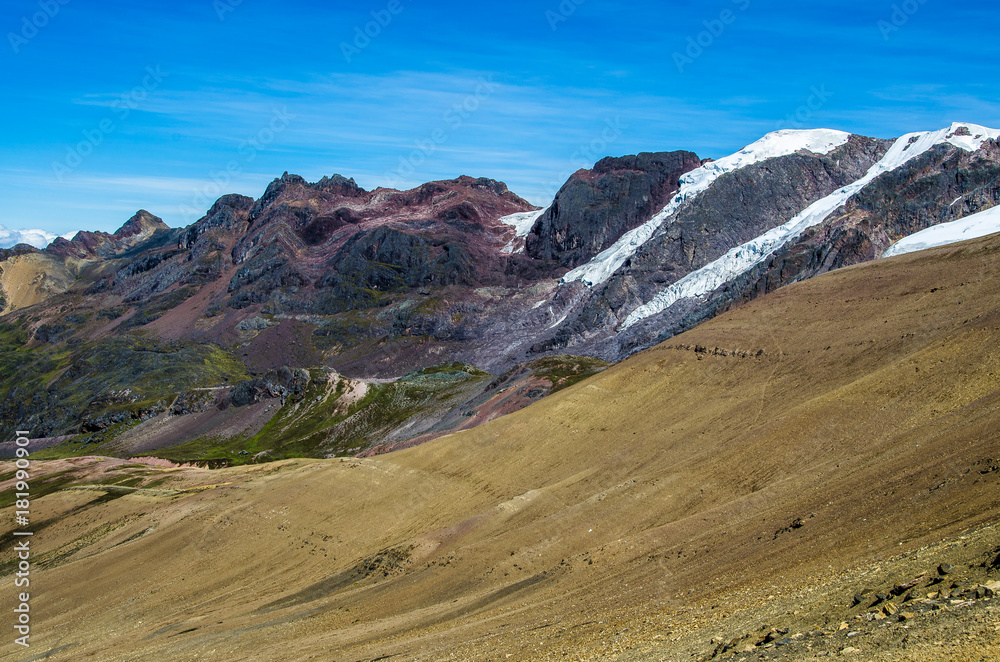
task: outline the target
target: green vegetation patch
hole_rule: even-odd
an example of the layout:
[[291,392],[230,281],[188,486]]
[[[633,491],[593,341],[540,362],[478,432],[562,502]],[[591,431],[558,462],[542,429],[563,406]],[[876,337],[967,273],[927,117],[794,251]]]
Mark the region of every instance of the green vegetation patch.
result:
[[[61,490],[79,480],[76,470],[69,469],[28,480],[31,488],[31,499],[36,501],[47,495]],[[8,492],[0,495],[0,508],[6,508],[14,505],[17,496],[13,490],[9,490]]]
[[427,376],[431,375],[446,374],[454,376],[462,374],[478,377],[490,376],[491,374],[473,366],[459,362],[452,362],[434,366],[428,367],[410,374],[411,376],[418,375],[423,375]]
[[348,349],[353,349],[370,340],[374,333],[377,324],[365,314],[357,311],[353,311],[329,317],[323,320],[313,332],[313,341],[318,350],[325,351],[337,347]]
[[[0,329],[0,434],[8,436],[18,427],[30,429],[36,437],[107,431],[118,426],[126,428],[149,414],[161,411],[179,394],[194,388],[203,388],[238,382],[248,377],[245,367],[235,356],[215,345],[164,341],[127,335],[84,344],[71,351],[65,348],[16,346],[16,341],[25,337],[16,329]],[[110,436],[103,433],[101,442]]]
[[356,400],[345,400],[351,382],[341,378],[329,384],[326,371],[311,371],[311,381],[305,392],[281,405],[278,399],[267,401],[281,407],[260,432],[249,438],[232,438],[206,437],[158,451],[155,455],[177,462],[223,461],[234,465],[299,457],[319,457],[352,455],[371,447],[415,417],[452,405],[457,398],[467,396],[469,387],[492,378],[491,374],[461,363],[450,363],[414,372],[398,381],[385,384],[367,384],[364,396]]

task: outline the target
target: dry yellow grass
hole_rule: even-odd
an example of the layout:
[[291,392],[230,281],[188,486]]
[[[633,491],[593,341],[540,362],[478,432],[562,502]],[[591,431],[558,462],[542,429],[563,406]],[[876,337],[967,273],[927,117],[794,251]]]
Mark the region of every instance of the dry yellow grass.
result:
[[90,282],[106,271],[113,271],[120,263],[116,261],[91,261],[42,253],[31,253],[10,258],[0,263],[0,289],[6,302],[6,307],[0,310],[0,314],[27,307],[43,302],[59,294],[65,293],[77,283],[78,277]]
[[[189,468],[164,471],[159,489],[210,488],[171,496],[135,494],[97,503],[93,492],[64,490],[33,503],[33,518],[48,522],[32,542],[46,567],[33,574],[33,653],[66,647],[52,659],[97,660],[457,660],[670,659],[722,627],[751,627],[766,605],[810,586],[829,586],[844,572],[1000,520],[1000,472],[980,473],[1000,456],[1000,237],[833,272],[748,304],[516,414],[406,451],[366,460],[296,461],[211,472]],[[81,474],[101,481],[103,463],[73,462]],[[14,589],[0,592],[0,609],[10,614]],[[972,650],[996,651],[996,638],[974,643]],[[29,657],[5,644],[4,660]],[[778,535],[798,517],[804,525]],[[65,461],[37,469],[65,470]]]
[[75,274],[64,258],[37,253],[14,257],[3,262],[0,274],[0,288],[8,305],[0,314],[39,303],[54,295],[63,293],[73,284]]

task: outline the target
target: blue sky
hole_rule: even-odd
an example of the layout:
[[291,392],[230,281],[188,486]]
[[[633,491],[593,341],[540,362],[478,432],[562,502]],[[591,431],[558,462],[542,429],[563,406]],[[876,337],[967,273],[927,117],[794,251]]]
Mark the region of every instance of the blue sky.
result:
[[0,12],[4,139],[0,140],[0,226],[64,233],[81,229],[113,230],[141,207],[176,227],[192,223],[221,194],[235,191],[258,198],[269,181],[287,170],[313,180],[335,173],[353,177],[365,188],[403,187],[464,174],[497,178],[534,203],[545,205],[570,173],[607,155],[689,148],[703,157],[723,157],[774,129],[827,127],[884,137],[943,127],[956,120],[1000,127],[1000,85],[995,37],[1000,11],[989,2],[944,3],[940,0],[804,2],[733,0],[621,3],[602,0],[512,0],[504,3],[430,2],[423,0],[363,0],[347,4],[298,0],[208,0],[141,3],[119,0],[8,0]]

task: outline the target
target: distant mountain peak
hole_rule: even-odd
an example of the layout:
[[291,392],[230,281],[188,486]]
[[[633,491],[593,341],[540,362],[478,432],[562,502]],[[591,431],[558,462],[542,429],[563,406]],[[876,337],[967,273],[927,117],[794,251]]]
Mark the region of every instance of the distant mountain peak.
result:
[[75,234],[72,239],[58,238],[46,247],[45,252],[55,255],[71,256],[82,259],[108,258],[141,243],[160,231],[170,231],[169,227],[162,219],[141,208],[117,230],[111,234],[101,231],[81,231]]
[[169,226],[160,218],[141,208],[112,235],[116,238],[121,239],[130,238],[139,235],[151,236],[156,230],[170,230]]

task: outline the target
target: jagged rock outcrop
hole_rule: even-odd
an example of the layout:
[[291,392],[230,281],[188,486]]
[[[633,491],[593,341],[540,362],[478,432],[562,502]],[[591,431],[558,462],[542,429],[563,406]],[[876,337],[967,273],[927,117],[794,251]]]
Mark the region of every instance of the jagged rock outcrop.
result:
[[241,407],[258,402],[266,398],[279,398],[283,400],[290,397],[295,398],[301,396],[309,386],[311,378],[308,371],[303,369],[291,369],[286,366],[279,370],[270,371],[263,376],[241,382],[234,387],[230,396],[230,401],[233,406]]
[[552,204],[536,222],[526,240],[526,253],[536,259],[553,260],[570,269],[584,263],[615,242],[620,236],[650,219],[677,193],[681,176],[703,164],[693,152],[678,152],[647,153],[617,158],[604,158],[590,170],[582,170],[575,173],[556,195]]
[[40,252],[37,248],[28,244],[18,244],[10,248],[0,249],[0,262],[6,261],[12,257],[23,255],[32,254]]

